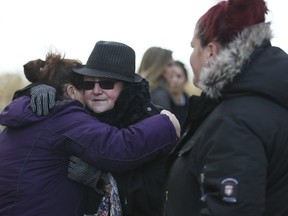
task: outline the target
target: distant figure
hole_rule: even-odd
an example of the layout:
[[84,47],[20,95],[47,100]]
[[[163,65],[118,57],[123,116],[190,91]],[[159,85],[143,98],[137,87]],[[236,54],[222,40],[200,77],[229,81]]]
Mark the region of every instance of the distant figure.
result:
[[173,67],[173,72],[169,82],[170,84],[170,92],[172,100],[171,107],[171,112],[176,116],[179,121],[181,126],[183,126],[185,120],[188,112],[188,106],[189,96],[185,89],[185,87],[188,83],[188,73],[186,68],[184,64],[180,61],[175,61]]
[[172,99],[170,95],[168,82],[172,75],[173,69],[173,62],[172,51],[158,47],[149,47],[144,54],[138,70],[138,74],[145,78],[149,82],[151,95],[151,99],[154,104],[158,105],[167,110],[171,111],[171,101]]

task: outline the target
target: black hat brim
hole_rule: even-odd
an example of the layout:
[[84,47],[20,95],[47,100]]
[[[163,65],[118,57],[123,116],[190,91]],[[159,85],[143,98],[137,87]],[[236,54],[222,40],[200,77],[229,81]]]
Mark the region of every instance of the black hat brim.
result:
[[140,82],[143,78],[139,75],[135,73],[133,77],[122,76],[121,74],[113,72],[107,71],[103,71],[95,69],[84,67],[80,68],[74,68],[73,71],[79,74],[80,74],[93,77],[106,78],[118,80],[129,82]]

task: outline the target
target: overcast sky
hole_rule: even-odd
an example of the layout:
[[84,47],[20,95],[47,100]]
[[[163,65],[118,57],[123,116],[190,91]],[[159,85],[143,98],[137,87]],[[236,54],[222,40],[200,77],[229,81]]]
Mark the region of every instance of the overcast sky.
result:
[[[85,63],[96,42],[100,40],[110,40],[122,42],[131,46],[136,51],[136,69],[139,65],[143,54],[150,46],[159,46],[173,51],[173,57],[184,62],[190,71],[189,59],[191,51],[190,42],[193,35],[194,26],[199,17],[218,1],[214,0],[80,0],[0,0],[0,25],[1,29],[0,44],[0,73],[22,73],[22,65],[30,60],[40,58],[44,59],[47,52],[52,48],[64,53],[67,58],[76,58]],[[285,0],[267,0],[268,7],[271,11],[268,18],[272,23],[274,37],[272,44],[280,47],[288,53],[288,32],[286,27],[288,18],[287,9],[287,4]]]

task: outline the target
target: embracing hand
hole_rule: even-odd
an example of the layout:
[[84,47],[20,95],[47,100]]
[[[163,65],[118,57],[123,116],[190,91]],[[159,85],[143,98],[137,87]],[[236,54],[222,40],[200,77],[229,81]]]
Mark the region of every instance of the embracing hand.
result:
[[181,131],[181,127],[179,122],[175,115],[169,111],[167,110],[163,110],[162,109],[161,114],[164,114],[168,116],[170,120],[173,124],[176,131],[176,133],[179,139]]
[[32,111],[37,113],[38,116],[44,115],[48,115],[49,113],[49,109],[52,109],[55,105],[56,91],[57,90],[53,87],[45,84],[41,84],[31,88],[30,92],[31,98],[31,105]]

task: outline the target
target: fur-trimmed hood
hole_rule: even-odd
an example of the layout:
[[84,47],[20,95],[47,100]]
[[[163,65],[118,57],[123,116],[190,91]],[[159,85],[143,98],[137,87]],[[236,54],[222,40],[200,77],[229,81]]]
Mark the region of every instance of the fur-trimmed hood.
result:
[[269,23],[262,23],[251,27],[244,29],[235,40],[228,44],[227,48],[223,49],[211,64],[211,67],[208,68],[206,67],[202,69],[200,77],[199,86],[208,97],[215,98],[221,97],[221,91],[227,84],[232,82],[235,76],[241,73],[242,67],[248,60],[253,52],[262,44],[264,40],[270,40],[272,36]]
[[200,77],[199,86],[205,95],[213,99],[218,99],[222,98],[228,94],[230,96],[242,94],[259,94],[267,96],[288,107],[288,56],[284,51],[277,47],[272,47],[270,41],[272,37],[272,33],[270,27],[270,23],[262,23],[250,27],[243,30],[240,35],[225,48],[222,50],[212,63],[211,67],[202,69]]

